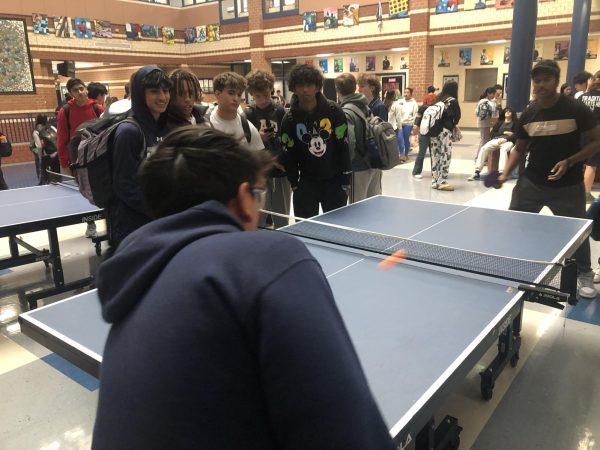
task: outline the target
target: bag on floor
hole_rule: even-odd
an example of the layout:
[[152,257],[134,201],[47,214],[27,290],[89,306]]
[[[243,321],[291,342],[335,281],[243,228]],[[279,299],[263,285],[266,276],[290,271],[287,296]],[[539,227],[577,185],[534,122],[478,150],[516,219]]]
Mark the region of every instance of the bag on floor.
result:
[[12,154],[12,146],[10,142],[6,136],[4,134],[0,133],[0,157],[10,157]]

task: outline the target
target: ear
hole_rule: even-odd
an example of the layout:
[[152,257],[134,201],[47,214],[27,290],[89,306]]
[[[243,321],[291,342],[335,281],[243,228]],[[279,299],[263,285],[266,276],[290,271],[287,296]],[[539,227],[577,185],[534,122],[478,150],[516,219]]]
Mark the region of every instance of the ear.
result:
[[228,202],[227,206],[240,221],[243,227],[247,230],[253,229],[251,225],[255,222],[256,210],[255,201],[251,192],[249,183],[244,181],[238,188],[237,195]]
[[311,134],[310,133],[306,133],[302,135],[301,139],[305,144],[309,144],[311,142],[312,138]]
[[319,136],[324,140],[328,140],[330,136],[330,133],[325,129],[321,129],[319,132]]

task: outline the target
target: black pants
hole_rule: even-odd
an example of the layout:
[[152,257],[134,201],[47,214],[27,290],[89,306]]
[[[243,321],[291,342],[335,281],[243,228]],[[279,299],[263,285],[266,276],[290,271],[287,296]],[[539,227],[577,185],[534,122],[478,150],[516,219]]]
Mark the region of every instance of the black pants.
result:
[[51,175],[47,173],[47,168],[51,171],[56,173],[60,173],[60,166],[59,161],[57,156],[53,157],[53,158],[48,155],[41,156],[41,164],[39,178],[39,185],[47,184],[53,181],[60,181],[59,177],[56,175]]
[[0,160],[0,190],[7,190],[8,188],[8,186],[4,178],[1,166],[1,158]]
[[324,213],[341,207],[346,205],[348,200],[347,194],[343,189],[339,178],[336,177],[325,181],[318,181],[304,178],[300,180],[298,188],[294,192],[293,198],[294,214],[299,217],[308,218],[315,216],[319,214],[319,203]]

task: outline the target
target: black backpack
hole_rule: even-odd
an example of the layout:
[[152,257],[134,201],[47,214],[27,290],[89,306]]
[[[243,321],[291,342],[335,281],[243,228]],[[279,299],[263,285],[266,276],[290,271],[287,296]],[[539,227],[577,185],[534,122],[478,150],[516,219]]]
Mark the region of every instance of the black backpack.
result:
[[[81,138],[77,131],[82,125],[87,124],[93,121],[98,119],[102,113],[101,112],[96,102],[92,103],[92,107],[95,113],[97,119],[93,119],[85,122],[78,127],[75,132],[73,136],[70,140],[68,145],[70,158],[71,162],[75,161],[71,158],[77,154],[77,150]],[[67,102],[62,108],[64,111],[66,122],[67,124],[68,136],[71,136],[70,109],[70,106]]]
[[0,131],[0,158],[3,157],[10,157],[12,154],[12,146],[10,142],[6,136],[2,133]]
[[45,154],[49,155],[53,154],[57,152],[57,130],[52,126],[48,124],[43,128],[39,132],[39,138],[43,141],[44,145],[43,149]]

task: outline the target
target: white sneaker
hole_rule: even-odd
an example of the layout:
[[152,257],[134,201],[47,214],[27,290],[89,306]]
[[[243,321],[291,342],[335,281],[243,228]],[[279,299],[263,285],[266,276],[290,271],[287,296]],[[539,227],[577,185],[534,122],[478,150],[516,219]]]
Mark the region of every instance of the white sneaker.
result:
[[593,283],[594,276],[594,272],[591,270],[587,272],[580,273],[578,277],[578,293],[581,298],[592,299],[596,298],[597,292]]
[[85,237],[88,238],[92,238],[97,236],[96,226],[95,222],[88,222],[87,227],[85,234]]
[[594,277],[593,282],[596,283],[600,283],[600,265],[598,265],[594,270]]
[[413,178],[417,179],[421,179],[424,177],[420,174],[415,174],[414,176],[413,174]]

